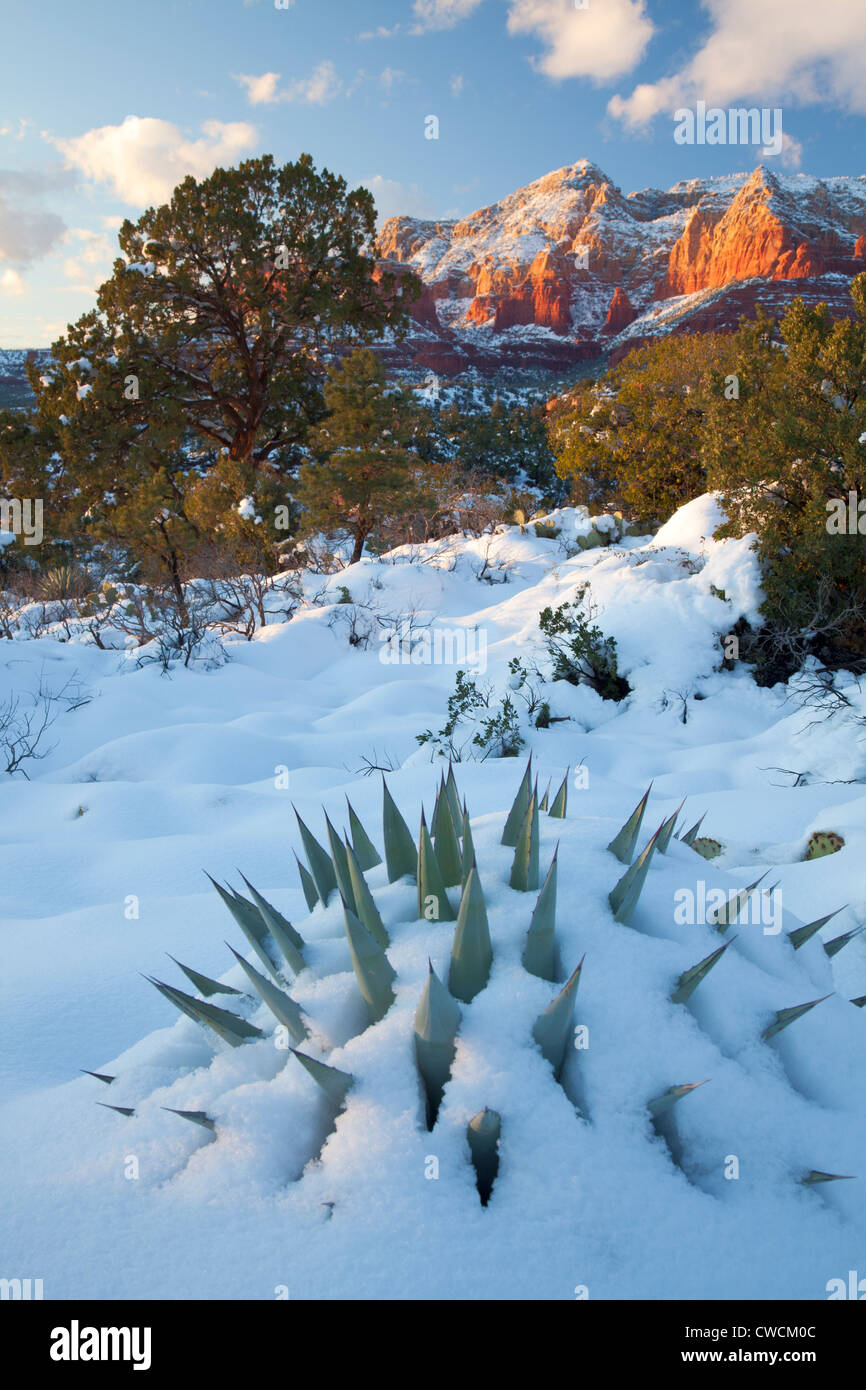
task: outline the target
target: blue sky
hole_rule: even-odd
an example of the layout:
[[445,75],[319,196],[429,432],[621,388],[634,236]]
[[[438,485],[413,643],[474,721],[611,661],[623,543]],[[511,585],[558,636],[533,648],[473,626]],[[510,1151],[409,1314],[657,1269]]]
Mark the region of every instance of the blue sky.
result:
[[[752,168],[760,162],[786,173],[861,175],[866,170],[866,27],[862,0],[554,0],[293,0],[282,8],[272,0],[149,0],[146,5],[119,5],[116,0],[0,0],[0,347],[44,346],[93,303],[95,288],[111,269],[119,221],[166,197],[179,178],[266,151],[288,161],[308,150],[317,162],[373,189],[380,212],[453,217],[483,206],[553,169],[586,156],[626,191]],[[676,144],[672,112],[700,101],[724,108],[739,105],[781,108],[784,143],[778,156],[767,157],[751,146]],[[424,138],[427,117],[438,118],[438,139]]]

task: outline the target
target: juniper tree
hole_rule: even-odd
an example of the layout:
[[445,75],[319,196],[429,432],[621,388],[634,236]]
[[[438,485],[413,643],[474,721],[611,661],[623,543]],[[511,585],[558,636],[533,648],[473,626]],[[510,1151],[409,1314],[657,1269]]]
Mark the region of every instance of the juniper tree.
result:
[[417,411],[408,392],[389,384],[383,364],[371,351],[360,348],[328,372],[324,393],[327,415],[310,437],[315,460],[300,467],[295,496],[304,510],[304,528],[308,534],[320,531],[332,536],[345,531],[353,540],[351,564],[361,559],[366,541],[384,523],[423,504],[424,490],[420,475],[420,461],[413,445],[418,425]]
[[343,178],[314,168],[310,155],[296,161],[279,167],[268,155],[198,180],[189,175],[174,191],[169,202],[123,224],[119,236],[121,254],[98,294],[96,309],[80,318],[52,347],[53,363],[44,375],[29,371],[36,400],[33,423],[51,433],[50,447],[77,491],[78,505],[109,538],[128,544],[136,539],[108,499],[120,497],[131,504],[147,495],[141,525],[151,527],[151,493],[189,539],[196,536],[184,503],[189,486],[220,466],[244,496],[290,478],[308,428],[322,416],[323,358],[339,346],[403,328],[405,304],[418,289],[414,277],[380,274],[375,260],[375,213],[372,195],[362,187],[349,192]]

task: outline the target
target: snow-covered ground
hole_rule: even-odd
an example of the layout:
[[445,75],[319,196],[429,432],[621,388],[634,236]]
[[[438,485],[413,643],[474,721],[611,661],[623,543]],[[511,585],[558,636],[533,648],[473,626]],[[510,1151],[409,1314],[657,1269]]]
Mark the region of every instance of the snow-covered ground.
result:
[[[713,542],[717,504],[707,497],[684,507],[658,535],[569,555],[568,541],[589,524],[575,512],[557,512],[558,539],[536,538],[533,527],[366,561],[307,587],[327,594],[248,641],[227,642],[229,661],[213,670],[138,668],[120,652],[42,638],[0,645],[3,692],[62,685],[74,672],[93,697],[54,725],[51,755],[0,787],[2,942],[1,1276],[43,1279],[45,1298],[575,1298],[827,1298],[827,1282],[865,1268],[866,1012],[848,1001],[866,993],[866,950],[861,936],[830,960],[820,943],[866,922],[866,704],[852,688],[853,713],[817,725],[786,689],[757,689],[745,665],[720,671],[721,636],[761,602],[756,564],[747,541]],[[346,794],[381,852],[381,779],[363,775],[364,758],[393,768],[387,782],[414,833],[423,801],[429,817],[441,768],[414,736],[442,726],[458,663],[388,662],[377,630],[366,647],[349,645],[350,604],[337,604],[340,585],[384,616],[417,612],[450,633],[446,652],[484,651],[487,683],[505,692],[510,658],[543,662],[537,615],[587,582],[634,692],[620,705],[561,682],[543,689],[557,723],[525,731],[541,790],[571,768],[567,819],[541,818],[541,875],[560,842],[557,929],[566,974],[585,956],[574,1021],[588,1028],[589,1046],[570,1055],[560,1087],[531,1037],[532,1024],[558,988],[523,971],[520,952],[535,897],[507,887],[512,854],[499,840],[525,761],[461,761],[454,770],[468,806],[495,954],[489,986],[464,1008],[455,1065],[435,1131],[425,1130],[412,1051],[412,1018],[431,962],[445,980],[454,924],[416,921],[416,890],[408,880],[389,885],[383,864],[367,874],[391,937],[397,999],[381,1023],[367,1027],[336,902],[307,914],[292,851],[302,854],[292,803],[321,840],[324,806],[338,829],[346,823]],[[190,987],[165,954],[243,989],[247,982],[224,945],[247,946],[202,871],[241,886],[240,870],[302,931],[310,965],[290,987],[312,1024],[308,1051],[357,1078],[332,1134],[315,1083],[274,1039],[274,1020],[263,1005],[247,1014],[268,1036],[234,1051],[179,1015],[141,976]],[[768,869],[785,914],[734,927],[735,942],[686,1006],[668,1002],[676,978],[722,942],[709,925],[675,922],[675,894],[698,886],[741,888]],[[653,780],[640,846],[686,796],[682,829],[707,812],[701,829],[724,847],[711,863],[678,841],[654,861],[631,927],[614,921],[606,896],[624,869],[605,847]],[[499,1176],[488,1207],[479,1204],[465,1140],[466,1121],[486,1104],[502,1115]],[[683,1170],[651,1128],[646,1103],[673,1084],[707,1081],[677,1106]],[[831,995],[769,1044],[759,1037],[777,1010]],[[845,838],[840,853],[804,862],[808,836],[822,829]],[[795,953],[785,933],[845,905],[821,933]],[[213,1135],[160,1107],[207,1111],[218,1123]],[[797,1180],[814,1168],[857,1178],[805,1188]],[[79,1068],[117,1076],[109,1088]],[[136,1108],[128,1119],[94,1101]]]

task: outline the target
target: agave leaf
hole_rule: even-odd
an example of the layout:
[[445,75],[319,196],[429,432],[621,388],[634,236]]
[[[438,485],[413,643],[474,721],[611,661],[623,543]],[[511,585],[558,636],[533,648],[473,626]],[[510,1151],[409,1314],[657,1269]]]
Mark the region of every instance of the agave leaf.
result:
[[434,840],[434,849],[445,887],[460,885],[462,875],[462,862],[461,849],[450,811],[447,796],[443,794],[441,801],[443,812],[439,818],[437,831]]
[[362,871],[366,871],[380,864],[382,860],[347,797],[350,831],[353,850]]
[[231,1046],[237,1047],[254,1038],[260,1038],[264,1036],[261,1031],[240,1017],[231,1012],[192,997],[174,987],[148,976],[144,976],[163,996],[194,1021],[207,1026]]
[[346,846],[347,860],[354,898],[356,914],[363,925],[377,943],[385,950],[390,944],[390,938],[383,923],[371,891],[365,880],[361,867],[355,852],[347,841]]
[[659,1119],[667,1113],[682,1097],[708,1082],[704,1082],[672,1086],[658,1097],[648,1103],[647,1108],[654,1121]]
[[328,1065],[296,1049],[291,1049],[294,1055],[332,1103],[339,1107],[343,1105],[347,1094],[354,1084],[354,1076]]
[[274,931],[274,922],[278,927],[281,935],[287,937],[298,952],[302,952],[305,944],[304,939],[288,919],[284,916],[256,890],[245,876],[240,874],[250,892],[253,903],[260,912],[267,927],[279,944],[280,938]]
[[609,901],[616,920],[626,925],[630,923],[647,875],[662,827],[660,826],[651,838],[638,858],[626,871],[609,894]]
[[221,983],[181,963],[169,953],[167,953],[174,962],[199,992],[207,997],[217,994],[242,995],[242,991]]
[[[262,1038],[264,1034],[256,1027],[234,1013],[203,1001],[191,1000],[193,1011],[199,1014],[203,1021],[234,1047],[249,1041]],[[172,991],[176,994],[181,991]]]
[[298,824],[305,853],[313,880],[320,900],[326,907],[330,896],[337,886],[334,866],[329,855],[313,835],[293,806]]
[[451,952],[448,987],[452,996],[468,1004],[486,985],[489,977],[493,955],[484,896],[477,870],[473,868],[470,872],[463,890]]
[[854,998],[849,1001],[856,1006],[862,1008],[866,1005],[866,995],[865,995]]
[[550,778],[542,798],[539,804],[539,812],[548,812],[549,806]]
[[388,881],[392,883],[405,876],[415,877],[417,868],[417,858],[416,849],[411,832],[393,800],[383,777],[383,831]]
[[[268,903],[246,879],[241,875],[250,890],[253,901],[287,965],[296,977],[307,967],[302,952],[303,940],[287,919]],[[300,941],[301,947],[296,943]]]
[[681,843],[688,845],[689,847],[693,847],[695,839],[697,838],[700,827],[707,813],[705,812],[693,826],[681,838]]
[[194,1111],[177,1109],[170,1107],[159,1107],[168,1112],[175,1114],[191,1122],[214,1131],[216,1127],[214,1121],[204,1111]]
[[532,758],[531,753],[516,796],[508,815],[502,835],[501,843],[510,847],[515,847],[517,843],[530,801],[532,783],[531,774],[531,768]]
[[341,840],[326,814],[326,827],[337,884],[343,902],[349,906],[353,912],[357,913],[357,907],[352,886],[345,846]]
[[475,854],[474,845],[468,813],[464,804],[462,823],[462,863],[461,882],[464,887],[469,874],[475,863]]
[[358,984],[373,1023],[380,1021],[388,1011],[395,997],[392,985],[396,974],[382,948],[364,927],[354,912],[344,903],[345,928],[354,970]]
[[476,1175],[476,1184],[482,1205],[487,1206],[499,1168],[499,1142],[501,1134],[501,1118],[498,1113],[486,1107],[469,1121],[467,1128],[467,1137],[471,1158]]
[[421,823],[417,856],[417,876],[418,918],[426,918],[430,899],[434,899],[436,903],[436,911],[432,920],[441,921],[454,921],[454,913],[447,896],[443,878],[427,828],[422,808]]
[[566,983],[548,1006],[537,1019],[533,1027],[533,1037],[539,1046],[543,1055],[553,1068],[555,1080],[559,1081],[566,1058],[569,1043],[572,1036],[575,999],[580,980],[584,956]]
[[117,1078],[114,1076],[110,1076],[106,1074],[97,1073],[86,1069],[80,1069],[83,1074],[88,1074],[106,1084],[110,1084]]
[[524,947],[522,962],[526,970],[540,978],[554,982],[557,974],[555,927],[558,847],[557,843],[550,866],[533,912]]
[[285,1026],[295,1043],[303,1042],[309,1035],[309,1031],[304,1023],[301,1009],[289,995],[275,986],[272,982],[262,975],[232,947],[226,943],[252,984],[259,996],[281,1024]]
[[734,923],[753,892],[766,876],[767,870],[761,877],[745,888],[732,894],[724,905],[713,911],[707,918],[707,924],[713,926],[718,930],[724,932]]
[[456,1050],[456,1036],[462,1016],[459,1006],[433,971],[432,963],[428,962],[429,969],[428,978],[414,1017],[414,1037],[416,1062],[425,1092],[427,1130],[434,1127]]
[[631,864],[637,840],[652,786],[652,781],[643,796],[623,826],[607,847],[622,863],[627,865]]
[[798,1181],[804,1185],[810,1185],[839,1180],[853,1180],[853,1175],[842,1175],[824,1172],[820,1170],[811,1170]]
[[566,773],[553,801],[549,813],[549,817],[562,819],[566,818],[567,803],[567,795],[569,768]]
[[677,809],[668,820],[663,823],[659,836],[657,847],[659,852],[663,854],[667,853],[675,826],[677,820],[684,804],[684,799]]
[[239,895],[228,892],[207,874],[252,948],[270,974],[277,978],[277,969],[276,964],[266,946],[267,932],[263,918],[254,905]]
[[440,808],[444,805],[443,799],[445,795],[445,791],[444,776],[440,776],[440,780],[437,789],[434,801],[434,805],[430,823],[430,831],[431,837],[434,837],[439,831]]
[[832,957],[847,945],[849,941],[861,934],[866,928],[859,926],[829,941],[824,943],[824,949],[828,957]]
[[451,759],[449,759],[448,773],[445,785],[445,789],[453,823],[458,834],[462,823],[462,815],[460,801]]
[[319,901],[319,896],[312,876],[295,854],[295,858],[308,911],[312,912]]
[[728,948],[738,938],[734,937],[702,960],[679,976],[674,991],[671,995],[671,1001],[677,1003],[685,1003],[698,986]]
[[132,1117],[135,1113],[134,1108],[123,1107],[100,1102],[94,1102],[104,1108],[108,1108],[127,1117]]
[[510,886],[519,891],[535,891],[539,885],[539,822],[537,798],[534,792],[528,804],[517,842],[510,879]]
[[775,1013],[773,1021],[763,1031],[761,1035],[762,1039],[769,1040],[799,1018],[830,996],[829,994],[800,1005],[782,1009]]

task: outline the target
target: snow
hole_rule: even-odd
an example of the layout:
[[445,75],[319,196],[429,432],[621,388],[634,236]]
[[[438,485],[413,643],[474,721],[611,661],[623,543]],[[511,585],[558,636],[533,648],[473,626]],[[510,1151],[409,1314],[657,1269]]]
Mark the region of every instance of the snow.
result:
[[[40,1276],[47,1298],[272,1298],[280,1285],[294,1298],[571,1298],[582,1283],[592,1298],[826,1298],[825,1283],[862,1263],[866,1012],[848,1002],[866,991],[866,949],[858,938],[830,961],[820,943],[865,922],[866,702],[849,683],[850,713],[815,725],[789,688],[758,689],[745,666],[720,671],[721,638],[741,616],[755,618],[762,594],[751,539],[714,541],[719,501],[710,495],[684,506],[657,535],[572,554],[574,538],[606,519],[563,508],[546,518],[561,534],[539,539],[531,525],[367,558],[331,576],[301,575],[307,602],[289,622],[272,622],[250,642],[224,638],[228,661],[215,669],[159,669],[77,640],[17,638],[0,646],[2,698],[78,677],[92,698],[53,725],[50,755],[1,787],[0,852],[5,1047],[0,1055],[4,1273]],[[586,955],[574,1022],[588,1026],[590,1046],[569,1056],[561,1088],[531,1038],[532,1023],[556,989],[522,970],[521,945],[535,897],[508,888],[511,854],[499,841],[523,767],[522,760],[461,761],[454,770],[468,805],[495,953],[490,983],[463,1012],[458,1051],[436,1130],[423,1128],[410,1033],[428,962],[446,979],[453,924],[418,922],[414,885],[388,882],[382,865],[367,874],[392,940],[397,999],[381,1023],[366,1027],[336,902],[307,915],[291,851],[302,852],[291,804],[321,838],[323,804],[339,830],[348,796],[381,852],[380,782],[360,773],[363,756],[394,766],[387,783],[414,831],[423,801],[429,818],[440,769],[414,734],[443,725],[455,665],[383,662],[380,620],[412,610],[436,629],[485,632],[488,682],[500,696],[509,686],[509,659],[543,662],[538,611],[571,599],[586,580],[633,693],[619,705],[562,682],[542,687],[559,722],[539,731],[523,718],[541,789],[582,763],[590,784],[570,783],[567,819],[541,818],[542,873],[559,841],[558,935],[565,969]],[[280,1043],[265,1007],[239,1006],[268,1036],[235,1051],[209,1038],[140,978],[143,973],[189,988],[165,953],[242,989],[246,980],[222,943],[246,947],[201,870],[240,885],[239,868],[304,934],[309,965],[290,989],[312,1023],[308,1050],[357,1078],[333,1133],[313,1082]],[[677,976],[722,942],[711,926],[674,924],[673,895],[684,889],[742,888],[766,870],[783,895],[783,929],[748,923],[686,1008],[668,1002]],[[706,811],[702,832],[722,842],[722,858],[707,863],[678,841],[654,861],[631,927],[613,921],[606,895],[624,869],[604,848],[653,779],[640,845],[685,795],[684,828]],[[479,1204],[464,1137],[467,1119],[486,1104],[503,1115],[500,1172],[488,1208]],[[677,1107],[686,1174],[652,1133],[645,1104],[672,1084],[707,1080]],[[375,610],[368,647],[349,645],[340,587]],[[768,1045],[758,1039],[776,1010],[832,992],[832,996]],[[795,954],[784,933],[846,904],[820,934]],[[832,829],[846,840],[839,854],[804,862],[809,834]],[[796,1178],[813,1167],[861,1178],[804,1189]],[[161,1108],[206,1110],[219,1124],[214,1136]],[[507,584],[478,582],[485,558],[507,564]],[[118,1076],[110,1088],[77,1071],[81,1067]],[[130,1120],[93,1103],[135,1106]],[[739,1179],[723,1176],[730,1154],[739,1158]]]

